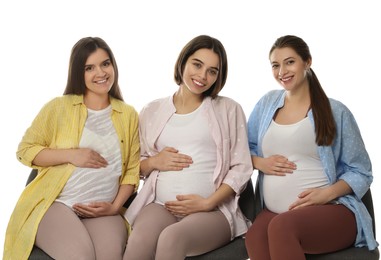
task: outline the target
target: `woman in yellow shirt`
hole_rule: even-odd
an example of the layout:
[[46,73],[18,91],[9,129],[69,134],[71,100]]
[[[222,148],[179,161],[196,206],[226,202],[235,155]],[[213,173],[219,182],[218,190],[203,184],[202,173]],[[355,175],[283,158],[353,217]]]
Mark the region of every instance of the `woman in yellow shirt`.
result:
[[63,96],[55,98],[44,106],[25,133],[18,147],[17,158],[23,164],[38,169],[39,174],[25,189],[19,199],[9,222],[6,234],[3,259],[27,259],[34,245],[39,247],[55,259],[116,259],[122,257],[127,239],[127,230],[124,219],[119,214],[125,201],[137,190],[139,182],[139,153],[138,116],[134,108],[124,103],[118,83],[118,69],[113,53],[105,41],[96,37],[87,37],[81,39],[73,46],[70,59],[67,85]]

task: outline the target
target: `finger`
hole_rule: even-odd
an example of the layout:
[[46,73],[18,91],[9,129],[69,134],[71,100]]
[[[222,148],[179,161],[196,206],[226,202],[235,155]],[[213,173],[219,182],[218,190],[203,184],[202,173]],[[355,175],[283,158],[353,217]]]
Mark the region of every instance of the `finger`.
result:
[[162,150],[165,151],[176,153],[179,151],[173,147],[166,147]]
[[176,157],[175,158],[180,161],[184,162],[188,162],[192,161],[192,157],[189,156],[184,154],[176,154]]
[[180,171],[184,169],[184,168],[188,168],[191,166],[188,164],[173,164],[169,166],[168,169],[168,170],[175,171]]

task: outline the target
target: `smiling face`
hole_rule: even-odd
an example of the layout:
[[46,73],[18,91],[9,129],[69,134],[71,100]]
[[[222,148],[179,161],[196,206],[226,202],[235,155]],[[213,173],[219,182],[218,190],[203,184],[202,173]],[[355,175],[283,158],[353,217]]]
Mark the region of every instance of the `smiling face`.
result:
[[200,95],[212,87],[212,86],[216,81],[218,76],[219,70],[219,56],[214,52],[210,49],[199,49],[189,57],[185,65],[183,73],[183,81],[181,85],[190,92],[197,95]]
[[282,48],[275,48],[270,55],[270,60],[272,68],[274,78],[287,90],[291,91],[296,90],[304,86],[308,86],[307,72],[311,64],[311,60],[304,62],[300,56],[290,47],[284,47]]
[[115,75],[114,68],[111,62],[108,53],[104,50],[99,48],[89,56],[86,61],[85,65],[85,69],[84,76],[86,87],[86,97],[95,96],[107,96],[110,90],[114,83],[114,77]]

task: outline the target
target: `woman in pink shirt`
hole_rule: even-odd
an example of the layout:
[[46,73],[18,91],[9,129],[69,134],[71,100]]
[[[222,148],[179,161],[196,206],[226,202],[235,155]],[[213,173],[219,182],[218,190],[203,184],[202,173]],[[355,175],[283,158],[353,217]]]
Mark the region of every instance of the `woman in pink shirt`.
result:
[[126,218],[132,226],[132,232],[129,238],[124,258],[129,260],[140,259],[183,259],[187,256],[200,255],[224,245],[237,236],[244,234],[251,223],[243,215],[238,206],[238,197],[253,173],[247,139],[246,118],[240,105],[232,99],[218,96],[226,81],[227,75],[227,59],[225,49],[218,39],[202,35],[191,40],[182,50],[176,62],[174,76],[178,89],[173,95],[153,101],[144,107],[139,116],[140,127],[141,157],[140,175],[146,180],[144,186],[127,211]]

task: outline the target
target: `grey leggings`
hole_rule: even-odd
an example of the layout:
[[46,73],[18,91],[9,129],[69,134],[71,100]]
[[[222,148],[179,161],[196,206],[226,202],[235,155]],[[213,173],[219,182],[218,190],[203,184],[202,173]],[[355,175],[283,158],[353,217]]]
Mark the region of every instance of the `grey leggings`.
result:
[[221,211],[203,212],[195,213],[180,219],[174,216],[161,205],[152,203],[144,207],[139,214],[133,226],[132,232],[129,238],[123,260],[148,260],[152,259],[161,260],[182,260],[187,256],[198,255],[210,251],[223,245],[230,241],[231,233],[227,219]]
[[35,245],[36,245],[52,257],[58,260],[62,259],[67,260],[73,259],[78,260],[87,259],[92,260],[96,259],[98,260],[105,259],[109,260],[118,259],[122,259],[123,253],[125,248],[127,237],[127,231],[124,219],[119,215],[85,219],[81,219],[68,207],[62,203],[54,202],[46,213],[39,225],[36,237]]

